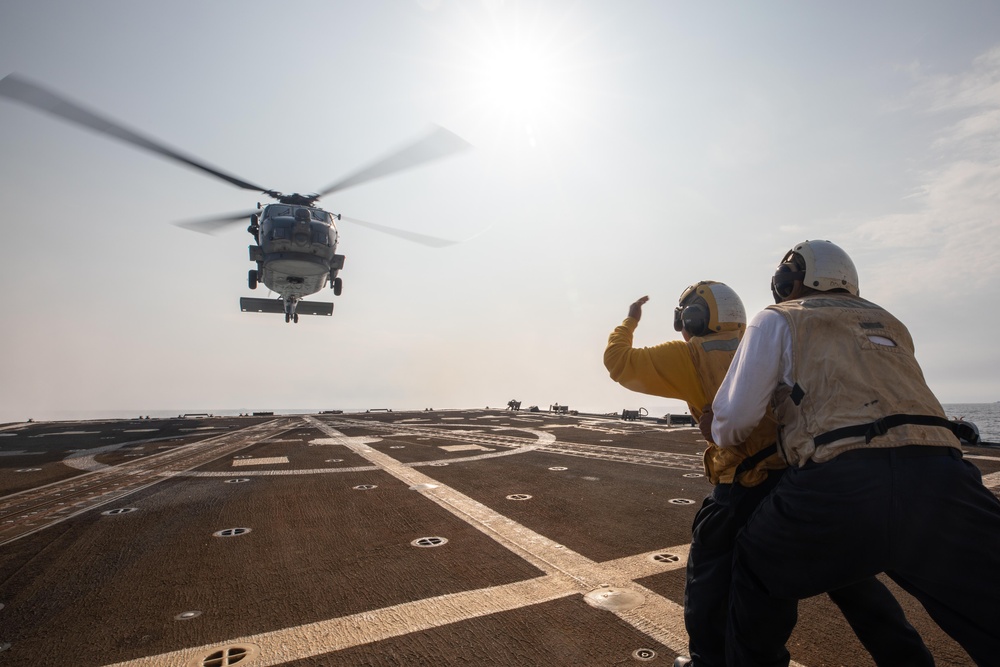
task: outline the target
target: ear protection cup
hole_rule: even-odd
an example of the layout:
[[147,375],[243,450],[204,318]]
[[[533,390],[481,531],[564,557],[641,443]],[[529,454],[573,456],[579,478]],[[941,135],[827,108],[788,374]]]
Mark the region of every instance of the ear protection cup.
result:
[[680,318],[684,329],[694,336],[702,336],[709,333],[709,323],[710,315],[708,307],[699,303],[695,303],[684,307],[680,314]]
[[771,291],[776,303],[780,303],[784,300],[788,298],[794,288],[795,281],[802,281],[805,276],[805,272],[799,269],[796,263],[792,262],[784,262],[777,267],[771,282]]
[[704,336],[725,331],[738,331],[746,328],[746,313],[742,302],[737,294],[725,284],[715,281],[701,281],[686,288],[678,300],[678,305],[674,310],[673,326],[676,331],[686,331],[695,336]]

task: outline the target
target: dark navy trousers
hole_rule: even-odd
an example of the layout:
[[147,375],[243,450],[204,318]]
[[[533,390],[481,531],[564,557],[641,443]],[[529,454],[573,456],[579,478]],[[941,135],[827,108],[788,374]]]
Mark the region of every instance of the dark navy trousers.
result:
[[[757,507],[778,483],[782,472],[772,471],[767,481],[751,489],[737,485],[718,485],[704,502],[694,521],[692,542],[688,560],[684,605],[685,623],[689,637],[689,649],[693,667],[726,667],[726,631],[732,579],[733,555],[737,535]],[[844,589],[830,592],[830,597],[840,608],[850,625],[878,665],[886,667],[932,667],[934,662],[919,635],[907,621],[896,599],[877,579],[869,577]]]
[[982,484],[980,471],[951,447],[908,446],[888,449],[865,449],[846,452],[829,462],[788,469],[771,494],[763,500],[736,541],[727,646],[730,666],[787,667],[790,657],[784,646],[797,620],[797,600],[828,591],[840,589],[883,572],[919,600],[938,625],[963,646],[977,665],[1000,665],[1000,501]]

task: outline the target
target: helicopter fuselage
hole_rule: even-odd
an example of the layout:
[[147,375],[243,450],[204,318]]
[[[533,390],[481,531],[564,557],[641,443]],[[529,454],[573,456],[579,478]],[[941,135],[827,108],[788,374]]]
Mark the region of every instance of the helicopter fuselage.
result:
[[337,274],[344,264],[344,256],[336,254],[338,231],[334,221],[336,216],[315,207],[282,204],[270,204],[253,217],[249,230],[255,237],[257,245],[250,246],[250,259],[257,264],[256,272],[251,271],[250,282],[252,288],[256,279],[283,298],[297,300],[320,291],[328,284],[339,294]]
[[[278,203],[265,206],[257,205],[257,211],[194,221],[180,225],[205,234],[218,227],[251,218],[249,230],[257,243],[249,248],[250,261],[257,264],[248,274],[248,287],[255,290],[260,282],[281,296],[280,300],[242,297],[239,304],[244,312],[284,312],[286,322],[298,320],[298,314],[333,315],[333,302],[302,302],[303,297],[316,293],[328,284],[336,296],[341,295],[342,281],[337,275],[344,265],[344,256],[336,254],[338,231],[334,222],[342,218],[312,206],[320,197],[466,149],[470,144],[443,128],[438,128],[425,137],[311,194],[284,194],[229,174],[87,109],[46,88],[14,74],[0,78],[0,97],[4,97],[200,171],[242,189],[255,191],[276,199]],[[432,246],[451,245],[444,240],[355,220],[357,224]]]

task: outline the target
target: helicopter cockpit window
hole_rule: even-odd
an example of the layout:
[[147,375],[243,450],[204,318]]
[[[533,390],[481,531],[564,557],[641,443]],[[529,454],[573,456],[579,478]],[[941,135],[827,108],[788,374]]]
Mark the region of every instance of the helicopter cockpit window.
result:
[[312,224],[312,242],[325,245],[332,245],[332,236],[330,227],[323,224]]
[[312,219],[322,222],[329,222],[329,214],[324,211],[316,209],[312,209]]
[[268,207],[267,214],[268,217],[277,217],[292,216],[292,210],[290,206],[276,205],[272,205]]

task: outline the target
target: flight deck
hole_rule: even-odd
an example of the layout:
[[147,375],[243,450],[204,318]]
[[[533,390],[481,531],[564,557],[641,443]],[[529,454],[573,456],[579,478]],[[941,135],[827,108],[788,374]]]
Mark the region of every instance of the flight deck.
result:
[[[696,429],[607,416],[487,409],[29,423],[0,425],[0,666],[40,665],[200,667],[458,665],[515,666],[668,665],[688,647],[683,620],[684,571],[693,517],[712,487],[702,474],[703,441]],[[828,597],[804,599],[789,647],[795,665],[874,665]],[[886,579],[941,667],[972,664],[965,652],[936,626],[914,599]],[[1000,449],[984,447],[963,448],[995,494],[1000,490]]]

